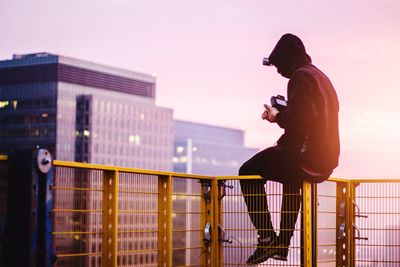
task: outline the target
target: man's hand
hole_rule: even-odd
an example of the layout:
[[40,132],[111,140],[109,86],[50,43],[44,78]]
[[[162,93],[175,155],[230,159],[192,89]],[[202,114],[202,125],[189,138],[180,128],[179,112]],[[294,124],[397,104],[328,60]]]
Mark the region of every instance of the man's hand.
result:
[[276,122],[276,115],[280,112],[277,109],[268,105],[264,104],[265,109],[262,115],[262,119],[265,120],[267,120],[272,123],[275,122]]

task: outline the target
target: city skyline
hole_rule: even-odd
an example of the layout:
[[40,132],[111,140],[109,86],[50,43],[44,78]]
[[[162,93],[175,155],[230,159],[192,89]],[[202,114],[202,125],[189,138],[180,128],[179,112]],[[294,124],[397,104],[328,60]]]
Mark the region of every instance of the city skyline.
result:
[[0,154],[16,148],[30,148],[37,145],[48,149],[56,159],[62,160],[157,170],[214,175],[237,175],[237,171],[241,164],[258,151],[244,146],[244,130],[227,128],[176,120],[172,119],[173,109],[155,106],[156,88],[156,79],[151,75],[93,63],[79,59],[41,52],[41,53],[13,55],[12,60],[0,60],[0,122],[4,124],[0,132]]
[[234,128],[240,128],[246,131],[246,146],[263,148],[272,145],[282,132],[276,125],[269,125],[260,119],[263,103],[268,101],[269,97],[278,93],[285,94],[287,80],[278,76],[273,68],[268,69],[261,65],[261,59],[268,54],[282,33],[291,32],[302,38],[315,64],[328,74],[337,90],[341,104],[340,121],[342,148],[340,164],[332,175],[338,177],[397,177],[397,154],[400,150],[400,142],[398,138],[400,109],[397,103],[399,77],[396,72],[400,54],[396,49],[400,44],[400,18],[396,15],[400,5],[397,1],[339,1],[324,3],[310,0],[294,3],[287,1],[276,3],[257,1],[250,3],[243,1],[167,1],[114,1],[112,5],[104,1],[35,2],[6,0],[1,4],[0,21],[5,27],[0,28],[0,33],[7,38],[0,49],[0,59],[9,59],[12,54],[29,53],[43,51],[71,56],[107,65],[156,75],[158,89],[157,105],[174,109],[174,118]]
[[0,61],[0,101],[1,107],[0,120],[3,125],[0,132],[0,152],[6,152],[15,148],[29,148],[38,145],[45,147],[59,160],[63,160],[132,167],[157,170],[172,170],[173,144],[173,126],[172,109],[155,106],[156,82],[152,76],[88,62],[73,58],[44,53],[17,55],[11,60]]

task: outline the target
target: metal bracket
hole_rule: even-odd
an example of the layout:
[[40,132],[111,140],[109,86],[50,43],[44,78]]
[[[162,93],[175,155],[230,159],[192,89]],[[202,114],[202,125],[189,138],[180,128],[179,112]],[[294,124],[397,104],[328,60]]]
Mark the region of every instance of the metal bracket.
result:
[[338,239],[340,240],[344,239],[346,235],[345,228],[345,223],[341,223],[339,227],[338,234]]
[[218,184],[218,186],[222,187],[221,194],[218,199],[219,201],[223,199],[226,195],[226,188],[232,189],[234,188],[233,185],[226,185],[226,181],[219,181]]
[[48,173],[52,165],[52,157],[48,150],[44,149],[40,149],[39,151],[38,149],[37,160],[37,165],[40,172],[44,174]]
[[368,240],[368,237],[361,237],[360,231],[357,227],[357,226],[353,224],[353,228],[355,229],[357,234],[356,235],[354,238],[354,239],[359,240]]
[[203,195],[204,198],[206,203],[210,203],[211,201],[211,184],[208,182],[201,182],[201,184]]
[[211,242],[211,224],[207,222],[204,228],[204,237],[203,239],[205,246],[209,246]]
[[226,233],[223,227],[219,224],[218,223],[219,237],[219,241],[222,242],[228,243],[232,243],[232,240],[226,238]]
[[368,215],[362,215],[360,209],[356,203],[354,201],[353,204],[356,208],[357,212],[356,212],[355,216],[361,218],[368,218]]

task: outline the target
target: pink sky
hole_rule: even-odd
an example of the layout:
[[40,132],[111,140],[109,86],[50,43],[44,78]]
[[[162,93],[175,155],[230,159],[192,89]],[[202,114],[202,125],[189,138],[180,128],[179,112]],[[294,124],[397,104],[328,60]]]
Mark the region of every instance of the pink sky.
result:
[[340,123],[342,150],[340,164],[332,176],[353,178],[362,177],[400,177],[400,91],[400,15],[400,0],[319,1],[315,0],[292,1],[238,0],[114,0],[56,1],[2,0],[0,4],[0,59],[9,59],[13,53],[51,52],[136,71],[157,75],[157,105],[173,108],[175,118],[246,130],[246,146],[262,148],[272,145],[282,132],[276,125],[270,125],[260,119],[263,103],[268,102],[271,95],[286,93],[287,80],[277,75],[275,69],[263,67],[260,62],[270,51],[281,35],[288,32],[296,34],[302,38],[314,63],[330,77],[337,90],[341,106]]

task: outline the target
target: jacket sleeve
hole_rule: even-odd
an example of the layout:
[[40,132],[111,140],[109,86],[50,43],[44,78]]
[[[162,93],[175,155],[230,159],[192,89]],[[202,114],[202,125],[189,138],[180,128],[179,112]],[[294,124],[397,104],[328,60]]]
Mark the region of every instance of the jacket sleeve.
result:
[[294,73],[292,78],[289,81],[287,90],[288,100],[288,105],[286,110],[278,113],[276,119],[277,122],[280,127],[285,129],[285,133],[295,139],[303,137],[309,130],[313,122],[317,115],[316,102],[316,96],[317,90],[315,90],[316,86],[316,82],[311,75],[303,71],[299,71]]

